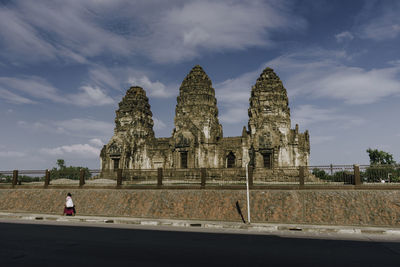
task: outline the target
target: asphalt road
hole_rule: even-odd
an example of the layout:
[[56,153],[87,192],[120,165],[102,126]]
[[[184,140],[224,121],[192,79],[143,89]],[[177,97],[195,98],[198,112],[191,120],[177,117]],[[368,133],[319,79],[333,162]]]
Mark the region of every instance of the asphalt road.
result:
[[383,241],[359,241],[284,237],[269,235],[227,233],[160,230],[125,228],[96,227],[35,224],[7,223],[2,222],[0,226],[0,266],[309,266],[400,266],[400,243]]

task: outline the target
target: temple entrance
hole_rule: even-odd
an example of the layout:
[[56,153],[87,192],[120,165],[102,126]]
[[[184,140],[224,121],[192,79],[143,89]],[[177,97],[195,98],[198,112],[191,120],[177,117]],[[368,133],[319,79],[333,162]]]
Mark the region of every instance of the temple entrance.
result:
[[272,167],[272,156],[270,152],[267,152],[262,154],[263,156],[263,162],[264,168],[271,169]]
[[181,158],[181,168],[188,168],[188,163],[187,165],[188,160],[187,162],[188,152],[186,151],[182,151],[184,152],[180,152]]
[[227,168],[234,168],[235,166],[235,162],[236,158],[234,154],[232,153],[234,152],[230,152],[227,157]]
[[113,168],[116,172],[117,169],[119,169],[119,158],[114,158],[113,161]]

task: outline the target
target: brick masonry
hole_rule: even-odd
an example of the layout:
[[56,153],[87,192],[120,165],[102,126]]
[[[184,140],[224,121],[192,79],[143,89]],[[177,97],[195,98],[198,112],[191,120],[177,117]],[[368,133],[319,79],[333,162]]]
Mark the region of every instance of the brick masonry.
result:
[[[241,221],[240,217],[236,209],[235,202],[239,201],[244,217],[247,218],[246,199],[246,190],[240,190],[125,190],[106,189],[0,189],[0,210],[10,212],[23,212],[57,214],[62,214],[66,193],[71,192],[79,215],[118,216],[150,218],[187,219],[226,221]],[[400,191],[396,190],[252,190],[251,195],[251,206],[252,222],[266,222],[316,224],[343,225],[388,226],[400,226]]]

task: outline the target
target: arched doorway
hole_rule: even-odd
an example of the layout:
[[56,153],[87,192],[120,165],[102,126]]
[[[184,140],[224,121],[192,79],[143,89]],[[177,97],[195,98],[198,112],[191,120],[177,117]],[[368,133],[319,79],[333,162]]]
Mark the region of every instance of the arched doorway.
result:
[[181,168],[188,168],[188,152],[186,151],[182,151],[181,153],[180,151],[181,161]]
[[227,168],[234,168],[236,164],[235,165],[236,158],[232,151],[227,155]]
[[115,158],[111,159],[113,160],[113,167],[114,171],[116,171],[120,168],[119,167],[120,158]]
[[266,152],[262,154],[263,158],[263,164],[264,168],[269,169],[273,168],[272,167],[272,156],[270,152]]

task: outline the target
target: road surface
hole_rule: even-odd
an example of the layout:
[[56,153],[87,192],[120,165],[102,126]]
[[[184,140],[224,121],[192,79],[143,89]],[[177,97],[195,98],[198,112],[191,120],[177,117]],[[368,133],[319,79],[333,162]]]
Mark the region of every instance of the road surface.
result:
[[312,238],[284,237],[273,235],[218,232],[199,232],[169,229],[156,230],[152,229],[141,229],[126,226],[121,228],[75,225],[12,223],[2,221],[0,225],[0,266],[309,266],[400,266],[400,242],[340,240]]

